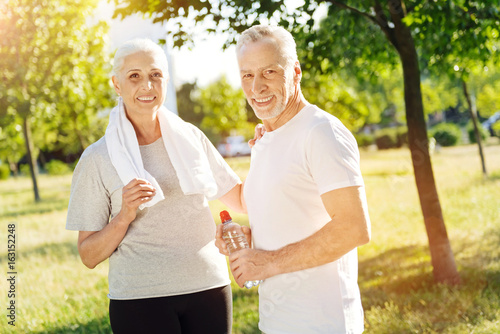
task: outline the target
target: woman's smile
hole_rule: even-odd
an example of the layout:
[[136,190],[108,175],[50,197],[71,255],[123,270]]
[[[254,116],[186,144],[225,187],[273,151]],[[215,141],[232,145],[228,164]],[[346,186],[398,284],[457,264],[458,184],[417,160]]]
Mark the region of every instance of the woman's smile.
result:
[[156,96],[139,96],[141,97],[137,97],[137,100],[141,101],[139,102],[148,103],[152,103],[156,98]]

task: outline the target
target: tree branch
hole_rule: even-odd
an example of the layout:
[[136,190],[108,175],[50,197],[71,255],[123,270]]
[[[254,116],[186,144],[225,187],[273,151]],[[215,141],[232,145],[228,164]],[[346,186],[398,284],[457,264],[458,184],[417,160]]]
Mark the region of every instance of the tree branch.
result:
[[379,1],[374,1],[375,17],[369,14],[358,9],[341,2],[334,0],[326,0],[336,6],[345,9],[362,16],[366,18],[380,27],[380,28],[386,36],[389,41],[393,44],[395,43],[395,39],[392,31],[388,24],[388,20],[384,13]]
[[410,6],[406,7],[406,13],[409,14],[413,12],[414,12],[415,8],[418,6],[416,5],[412,5],[414,6]]
[[397,41],[393,31],[389,26],[389,21],[383,10],[382,6],[378,0],[374,0],[374,8],[377,20],[382,30],[391,44],[393,44],[397,49]]
[[380,25],[380,24],[375,17],[358,9],[345,4],[334,0],[328,0],[325,2],[329,2],[334,5],[341,8],[346,9],[353,12],[357,14],[365,17],[374,23],[378,25]]
[[397,42],[394,33],[393,29],[389,27],[389,21],[383,10],[382,6],[378,0],[374,0],[374,6],[375,16],[373,16],[356,8],[335,0],[328,0],[326,1],[341,8],[345,9],[362,16],[379,26],[382,31],[385,35],[389,42],[397,48]]

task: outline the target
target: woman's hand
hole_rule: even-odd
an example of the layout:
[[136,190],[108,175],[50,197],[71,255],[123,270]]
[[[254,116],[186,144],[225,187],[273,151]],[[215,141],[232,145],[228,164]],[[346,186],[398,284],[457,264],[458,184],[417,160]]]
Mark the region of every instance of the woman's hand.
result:
[[264,125],[262,124],[257,124],[255,128],[254,137],[254,138],[248,141],[248,145],[252,148],[255,145],[256,141],[263,137],[266,131]]
[[93,268],[100,263],[108,258],[117,248],[123,239],[131,223],[136,217],[138,207],[142,204],[151,200],[156,193],[155,188],[146,180],[136,178],[122,188],[122,207],[120,213],[113,218],[101,231],[80,231],[78,239],[78,250],[83,263],[89,268]]
[[135,178],[122,188],[122,205],[121,210],[119,214],[123,220],[127,221],[130,223],[135,219],[137,214],[137,210],[140,205],[149,201],[155,196],[156,190],[147,180],[143,179]]

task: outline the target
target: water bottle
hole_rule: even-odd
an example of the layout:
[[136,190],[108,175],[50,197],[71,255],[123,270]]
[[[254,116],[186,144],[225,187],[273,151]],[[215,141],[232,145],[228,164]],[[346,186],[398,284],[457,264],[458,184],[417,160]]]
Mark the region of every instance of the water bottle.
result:
[[[222,237],[226,244],[229,254],[233,253],[235,251],[250,247],[240,225],[233,222],[228,212],[224,210],[220,212],[220,217],[223,225],[222,230]],[[255,281],[249,281],[245,282],[244,286],[249,289],[260,284],[262,282],[259,280]]]

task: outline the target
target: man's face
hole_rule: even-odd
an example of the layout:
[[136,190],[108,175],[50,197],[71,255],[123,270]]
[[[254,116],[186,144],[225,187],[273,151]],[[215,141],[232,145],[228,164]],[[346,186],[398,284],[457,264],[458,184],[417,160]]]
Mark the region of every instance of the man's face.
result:
[[266,38],[256,42],[250,42],[242,46],[237,53],[241,82],[243,90],[250,105],[259,119],[266,120],[278,117],[286,108],[295,92],[296,87],[294,81],[294,70],[292,65],[286,68],[275,42],[270,38]]

